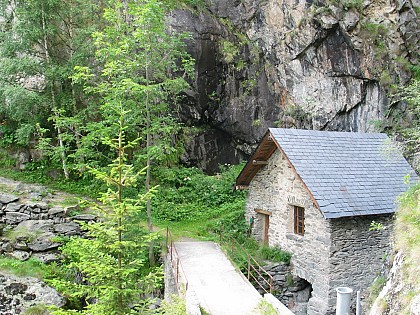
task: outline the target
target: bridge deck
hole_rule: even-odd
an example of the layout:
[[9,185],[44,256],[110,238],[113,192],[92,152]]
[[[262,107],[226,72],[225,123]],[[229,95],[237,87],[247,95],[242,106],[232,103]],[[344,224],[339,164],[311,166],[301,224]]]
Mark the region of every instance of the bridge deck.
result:
[[256,307],[262,298],[255,289],[242,274],[237,271],[221,250],[218,245],[212,242],[176,242],[175,244],[185,273],[188,280],[188,289],[193,291],[200,305],[211,315],[250,315],[258,314]]

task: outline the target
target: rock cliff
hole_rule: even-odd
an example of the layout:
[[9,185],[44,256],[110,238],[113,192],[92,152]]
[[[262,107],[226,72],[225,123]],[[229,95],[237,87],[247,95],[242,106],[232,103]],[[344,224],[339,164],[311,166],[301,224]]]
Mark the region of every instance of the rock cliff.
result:
[[188,31],[192,35],[187,44],[188,50],[196,60],[196,78],[181,108],[180,114],[187,125],[196,127],[191,136],[184,159],[185,163],[198,165],[210,171],[215,171],[217,164],[234,163],[248,156],[253,146],[268,128],[278,126],[295,128],[348,131],[374,131],[375,122],[385,119],[391,107],[400,107],[403,111],[403,104],[389,96],[397,83],[406,83],[411,77],[411,67],[418,62],[419,37],[417,0],[331,0],[327,1],[297,0],[249,0],[235,1],[207,0],[204,5],[193,8],[176,10],[168,22],[174,30]]

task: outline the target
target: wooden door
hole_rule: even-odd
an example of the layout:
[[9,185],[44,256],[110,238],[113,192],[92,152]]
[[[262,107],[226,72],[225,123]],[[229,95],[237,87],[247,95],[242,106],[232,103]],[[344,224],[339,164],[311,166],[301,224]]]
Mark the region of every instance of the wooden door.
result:
[[265,245],[268,245],[269,243],[269,222],[270,216],[266,214],[263,215],[264,219],[263,236],[263,241]]

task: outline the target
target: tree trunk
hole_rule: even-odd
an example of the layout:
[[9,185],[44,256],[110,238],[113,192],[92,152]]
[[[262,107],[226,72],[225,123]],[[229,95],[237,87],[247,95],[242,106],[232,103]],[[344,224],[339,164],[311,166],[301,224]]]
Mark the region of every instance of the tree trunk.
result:
[[[56,126],[58,135],[59,145],[61,149],[61,153],[60,153],[62,164],[63,172],[66,179],[69,179],[69,175],[67,165],[67,161],[64,143],[62,139],[62,135],[61,128],[58,126]],[[44,50],[45,58],[48,65],[50,61],[48,42],[46,30],[46,26],[45,13],[43,3],[42,6],[42,18],[43,38]],[[55,84],[54,79],[51,83],[51,98],[53,110],[56,108],[55,99],[55,93],[54,88]]]
[[[149,149],[151,145],[151,133],[150,129],[151,125],[149,92],[148,89],[149,79],[148,64],[147,55],[146,53],[146,86],[147,84],[146,93],[146,142],[147,166],[145,183],[146,193],[150,192],[150,179],[151,175],[150,174],[151,160],[150,156]],[[146,205],[148,226],[149,233],[153,232],[152,218],[151,213],[151,204],[149,198]],[[155,266],[154,249],[154,243],[152,240],[149,245],[149,262],[150,266]]]

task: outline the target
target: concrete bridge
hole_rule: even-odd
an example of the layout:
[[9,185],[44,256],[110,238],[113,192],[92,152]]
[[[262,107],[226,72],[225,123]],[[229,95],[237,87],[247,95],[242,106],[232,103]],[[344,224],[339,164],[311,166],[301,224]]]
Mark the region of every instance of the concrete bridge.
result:
[[[178,280],[186,289],[187,311],[189,315],[201,315],[200,307],[207,313],[213,315],[257,315],[261,314],[261,307],[267,306],[267,304],[272,304],[279,314],[289,315],[294,314],[270,294],[262,297],[243,274],[238,271],[227,258],[223,251],[220,248],[218,244],[211,242],[188,241],[172,243],[172,247],[176,249],[172,251],[173,261],[172,270]],[[168,281],[166,284],[168,290]]]

